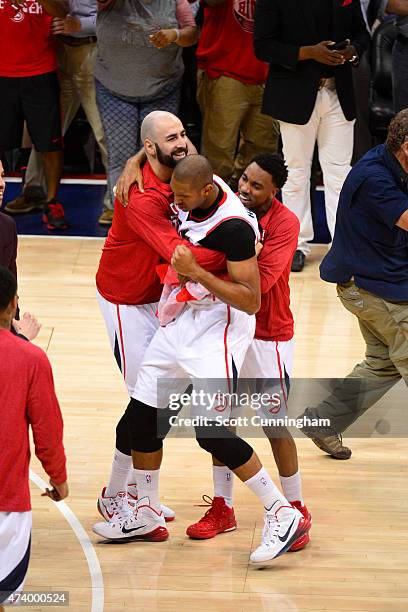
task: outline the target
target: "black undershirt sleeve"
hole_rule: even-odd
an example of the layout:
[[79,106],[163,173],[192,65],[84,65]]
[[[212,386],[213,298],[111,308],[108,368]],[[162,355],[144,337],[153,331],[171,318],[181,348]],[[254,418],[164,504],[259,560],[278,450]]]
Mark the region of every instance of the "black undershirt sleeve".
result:
[[225,253],[227,260],[232,262],[243,261],[255,256],[255,233],[250,224],[240,219],[230,219],[223,222],[200,241],[200,245],[210,249]]

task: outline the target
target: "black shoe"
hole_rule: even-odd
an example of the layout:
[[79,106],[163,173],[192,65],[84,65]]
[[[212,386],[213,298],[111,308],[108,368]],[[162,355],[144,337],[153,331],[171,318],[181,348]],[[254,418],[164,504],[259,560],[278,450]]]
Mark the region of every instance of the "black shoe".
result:
[[299,250],[296,250],[293,258],[291,267],[291,271],[295,272],[299,272],[303,270],[305,262],[305,256],[303,252]]

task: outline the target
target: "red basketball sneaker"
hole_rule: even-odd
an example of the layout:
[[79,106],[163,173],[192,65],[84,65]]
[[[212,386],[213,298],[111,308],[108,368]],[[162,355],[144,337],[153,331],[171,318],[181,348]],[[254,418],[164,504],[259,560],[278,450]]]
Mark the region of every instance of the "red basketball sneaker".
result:
[[300,501],[294,501],[290,502],[292,506],[300,511],[303,516],[310,524],[308,531],[298,538],[292,545],[288,551],[292,552],[298,551],[302,549],[308,544],[310,540],[309,531],[312,525],[312,518],[306,506],[302,506]]
[[231,531],[236,529],[237,525],[233,508],[228,507],[223,497],[215,497],[212,499],[208,496],[203,496],[203,500],[207,502],[210,500],[211,506],[200,520],[196,523],[191,525],[187,528],[186,533],[190,538],[197,539],[210,539],[221,533]]

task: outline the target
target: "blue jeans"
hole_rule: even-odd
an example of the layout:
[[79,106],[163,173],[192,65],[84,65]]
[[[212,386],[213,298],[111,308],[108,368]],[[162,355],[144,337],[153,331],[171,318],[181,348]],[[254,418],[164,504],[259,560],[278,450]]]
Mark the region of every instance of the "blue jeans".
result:
[[122,99],[109,90],[96,79],[96,99],[104,130],[107,148],[108,160],[108,181],[109,191],[112,203],[114,199],[113,189],[128,159],[136,153],[142,146],[140,139],[140,129],[143,119],[151,112],[155,110],[164,110],[177,115],[179,110],[180,98],[180,86],[161,98],[146,102],[134,102]]

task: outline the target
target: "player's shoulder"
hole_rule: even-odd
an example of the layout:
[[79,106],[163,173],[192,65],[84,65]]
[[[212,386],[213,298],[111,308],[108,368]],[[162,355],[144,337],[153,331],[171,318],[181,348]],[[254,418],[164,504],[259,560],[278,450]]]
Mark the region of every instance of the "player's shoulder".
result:
[[43,350],[31,342],[16,335],[11,332],[7,332],[2,338],[4,351],[8,353],[21,361],[33,364],[42,364],[49,363],[48,358]]
[[[266,216],[266,224],[269,228],[273,227],[277,228],[279,227],[286,230],[292,229],[295,231],[299,231],[300,227],[300,223],[298,218],[294,212],[293,212],[276,198],[274,198],[271,208]],[[263,226],[262,220],[261,223]]]
[[173,197],[172,191],[169,184],[161,181],[153,172],[153,171],[147,161],[142,168],[144,184],[144,192],[141,192],[136,184],[132,185],[129,196],[129,207],[141,210],[145,207],[157,206],[161,207],[168,204]]

